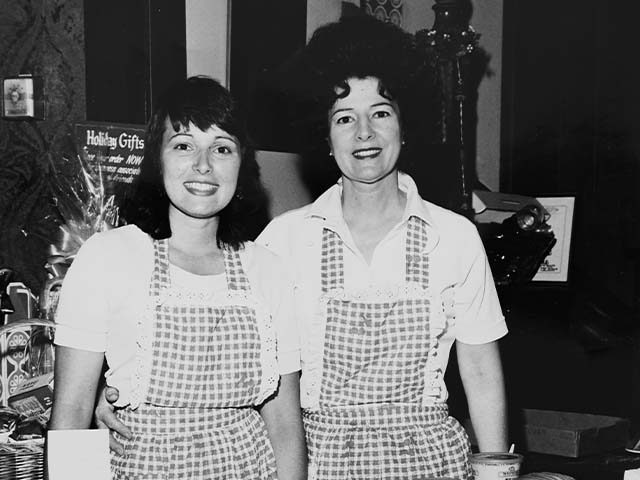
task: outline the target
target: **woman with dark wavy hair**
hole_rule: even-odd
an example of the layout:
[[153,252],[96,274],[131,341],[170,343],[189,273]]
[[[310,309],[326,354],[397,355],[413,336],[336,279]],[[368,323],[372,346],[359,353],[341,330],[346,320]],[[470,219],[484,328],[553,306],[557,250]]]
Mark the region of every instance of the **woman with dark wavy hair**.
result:
[[57,312],[55,388],[50,429],[89,429],[103,361],[107,361],[106,383],[119,390],[116,415],[125,435],[117,437],[110,463],[114,478],[265,479],[306,479],[306,453],[299,401],[299,351],[296,321],[291,311],[293,288],[285,267],[274,254],[250,241],[248,219],[264,201],[257,163],[249,146],[239,109],[226,89],[211,78],[193,77],[175,84],[160,98],[148,126],[140,175],[121,213],[129,225],[94,235],[83,245],[66,276]]
[[459,367],[480,451],[505,451],[507,447],[505,398],[498,341],[507,331],[487,259],[476,228],[468,219],[422,199],[412,178],[403,172],[409,160],[430,162],[418,148],[432,112],[424,94],[429,74],[414,47],[413,38],[399,28],[362,15],[316,29],[302,56],[308,76],[304,83],[312,92],[317,107],[314,152],[326,165],[337,166],[339,180],[313,203],[275,218],[256,240],[285,258],[294,271],[296,316],[300,318],[302,341],[301,402],[309,452],[309,477],[324,480],[344,480],[449,478],[467,480],[471,477],[468,436],[458,421],[449,415],[444,377],[451,348],[455,342]]
[[253,226],[247,220],[264,206],[266,199],[265,191],[260,181],[259,170],[254,151],[249,145],[245,123],[237,105],[230,96],[213,95],[211,91],[214,85],[213,80],[200,77],[192,77],[183,84],[174,85],[159,99],[157,108],[148,125],[145,144],[144,158],[139,176],[131,194],[122,208],[122,216],[128,223],[137,225],[154,238],[170,237],[168,218],[169,199],[163,185],[161,158],[162,141],[168,117],[174,132],[192,123],[202,131],[214,124],[236,138],[241,159],[236,191],[226,207],[220,212],[217,239],[218,246],[226,245],[237,248],[250,239]]

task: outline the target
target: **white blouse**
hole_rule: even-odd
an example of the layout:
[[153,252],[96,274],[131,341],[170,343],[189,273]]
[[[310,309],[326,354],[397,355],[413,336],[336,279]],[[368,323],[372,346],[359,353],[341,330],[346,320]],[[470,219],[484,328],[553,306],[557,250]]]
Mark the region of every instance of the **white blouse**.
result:
[[[392,229],[376,248],[370,263],[365,260],[355,244],[343,217],[341,203],[342,188],[340,183],[330,188],[313,203],[275,218],[265,229],[256,241],[270,248],[287,262],[295,282],[295,314],[300,323],[302,360],[301,394],[302,408],[318,409],[324,347],[324,319],[321,306],[320,259],[323,228],[337,232],[345,244],[343,252],[345,290],[376,298],[398,290],[405,277],[405,244],[408,220],[412,215],[421,218],[427,225],[427,244],[421,254],[429,258],[429,286],[431,299],[442,307],[435,324],[441,333],[429,367],[430,371],[445,372],[451,347],[455,340],[470,344],[482,344],[498,339],[508,332],[486,255],[478,233],[474,225],[462,216],[423,200],[419,195],[415,183],[407,174],[399,173],[399,188],[406,193],[407,201],[401,222]],[[435,384],[427,376],[427,387],[423,400],[424,404],[442,403],[449,396],[441,374]]]
[[[136,343],[138,323],[149,304],[149,284],[154,267],[152,239],[136,227],[130,225],[94,235],[82,246],[64,279],[57,311],[55,344],[95,352],[105,352],[109,368],[106,374],[107,382],[120,390],[119,406],[129,405],[135,393],[132,384],[140,351]],[[292,307],[293,285],[287,271],[279,258],[263,247],[247,242],[240,254],[242,264],[256,299],[270,313],[276,333],[277,351],[277,374],[291,373],[300,369],[299,335]],[[195,275],[170,265],[171,284],[179,291],[189,292],[190,301],[207,301],[227,295],[226,275]],[[266,375],[273,372],[262,372]]]

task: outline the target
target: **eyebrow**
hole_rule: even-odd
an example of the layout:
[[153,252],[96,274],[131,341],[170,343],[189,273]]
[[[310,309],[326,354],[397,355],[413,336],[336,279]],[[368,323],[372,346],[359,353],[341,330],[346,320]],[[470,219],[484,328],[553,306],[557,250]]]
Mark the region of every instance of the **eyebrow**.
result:
[[230,141],[236,144],[239,144],[239,142],[236,137],[228,134],[226,135],[215,136],[216,140],[225,139]]
[[[383,101],[371,105],[369,108],[373,108],[381,106],[388,106],[392,108],[395,112],[396,109],[392,102],[387,101]],[[352,108],[340,108],[331,113],[331,117],[338,113],[351,111],[355,109]]]
[[181,136],[186,136],[190,137],[194,136],[186,131],[181,131],[179,132],[175,132],[175,133],[171,135],[169,139],[172,139]]
[[[215,137],[215,140],[219,140],[221,139],[230,141],[237,145],[239,145],[239,141],[233,136],[228,134],[226,135],[219,135]],[[182,131],[174,133],[169,139],[170,140],[174,139],[174,138],[182,136],[186,136],[192,138],[193,138],[193,136],[190,132],[186,130],[182,130]]]

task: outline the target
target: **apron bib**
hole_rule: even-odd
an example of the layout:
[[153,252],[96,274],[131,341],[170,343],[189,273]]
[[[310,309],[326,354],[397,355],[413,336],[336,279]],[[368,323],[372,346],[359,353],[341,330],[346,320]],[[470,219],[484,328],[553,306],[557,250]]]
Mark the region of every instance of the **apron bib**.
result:
[[322,377],[319,396],[319,412],[305,411],[304,416],[309,453],[311,478],[325,480],[424,479],[443,476],[466,480],[471,474],[467,458],[470,447],[466,434],[458,422],[448,415],[446,404],[422,406],[428,380],[424,377],[430,356],[435,355],[438,341],[432,324],[435,306],[429,293],[428,258],[421,255],[427,240],[425,224],[416,217],[410,217],[407,228],[405,280],[392,291],[346,292],[344,288],[343,242],[335,232],[325,228],[322,241],[321,280],[326,319]]
[[145,400],[135,409],[128,408],[119,412],[119,418],[133,430],[133,440],[118,439],[126,446],[123,458],[112,453],[112,471],[117,479],[171,479],[178,478],[203,479],[276,479],[275,457],[262,419],[253,406],[261,402],[262,389],[261,334],[255,310],[241,300],[251,294],[249,283],[242,268],[238,251],[224,249],[225,272],[230,300],[221,305],[215,302],[197,301],[187,293],[172,288],[169,273],[168,244],[166,240],[154,241],[154,271],[150,287],[150,295],[155,301],[155,316],[152,334],[150,372]]

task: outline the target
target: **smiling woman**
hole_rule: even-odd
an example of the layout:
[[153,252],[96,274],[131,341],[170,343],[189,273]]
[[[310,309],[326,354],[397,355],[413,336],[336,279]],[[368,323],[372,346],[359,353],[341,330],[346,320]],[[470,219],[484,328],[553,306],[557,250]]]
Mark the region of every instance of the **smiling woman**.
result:
[[[416,129],[429,112],[416,95],[420,66],[412,38],[398,28],[367,16],[346,18],[317,29],[301,56],[308,68],[310,94],[316,101],[317,139],[334,159],[341,178],[313,203],[275,218],[257,240],[286,259],[294,271],[296,286],[296,317],[301,320],[302,340],[301,402],[309,450],[310,477],[326,480],[352,479],[377,479],[470,478],[470,443],[463,427],[448,412],[444,374],[454,342],[475,431],[482,451],[506,451],[505,399],[497,340],[507,331],[483,247],[475,227],[465,218],[422,199],[412,178],[402,171],[411,152],[425,154],[412,144],[425,130]],[[324,164],[334,164],[325,153]]]
[[330,151],[344,177],[352,182],[371,183],[377,182],[388,175],[395,169],[401,146],[402,138],[399,113],[397,104],[380,93],[380,81],[373,77],[348,79],[346,87],[337,89],[338,98],[330,111],[329,120],[329,141]]
[[154,477],[205,479],[216,478],[303,479],[306,472],[306,453],[299,402],[298,383],[300,364],[296,320],[291,311],[293,286],[282,262],[265,248],[251,243],[245,219],[263,197],[257,169],[236,104],[227,90],[211,78],[195,77],[177,83],[160,99],[148,127],[140,176],[121,212],[129,225],[93,236],[83,245],[64,280],[57,315],[55,393],[50,429],[88,429],[104,358],[109,365],[106,382],[120,391],[116,421],[125,430],[112,445],[111,469],[115,479]]
[[[141,165],[140,179],[134,192],[122,209],[122,214],[128,223],[135,223],[155,238],[169,237],[170,233],[168,218],[170,202],[164,182],[163,158],[170,138],[176,142],[176,152],[169,155],[184,158],[198,153],[202,156],[204,146],[212,156],[208,157],[209,167],[213,165],[214,156],[226,158],[227,149],[234,153],[239,163],[235,193],[218,215],[217,242],[219,246],[226,245],[237,247],[244,241],[250,239],[256,227],[251,223],[266,203],[266,196],[259,177],[259,168],[255,160],[254,151],[249,147],[244,118],[237,104],[223,87],[213,80],[200,77],[193,77],[171,87],[158,101],[158,105],[149,123],[145,145],[144,159]],[[215,171],[208,174],[210,178],[216,175]]]
[[213,218],[228,205],[235,193],[241,160],[240,148],[235,137],[214,125],[203,131],[192,123],[186,127],[180,126],[180,130],[176,131],[167,119],[161,147],[163,180],[170,201],[169,214],[172,219],[172,223],[178,221],[177,211],[189,217],[200,218]]

